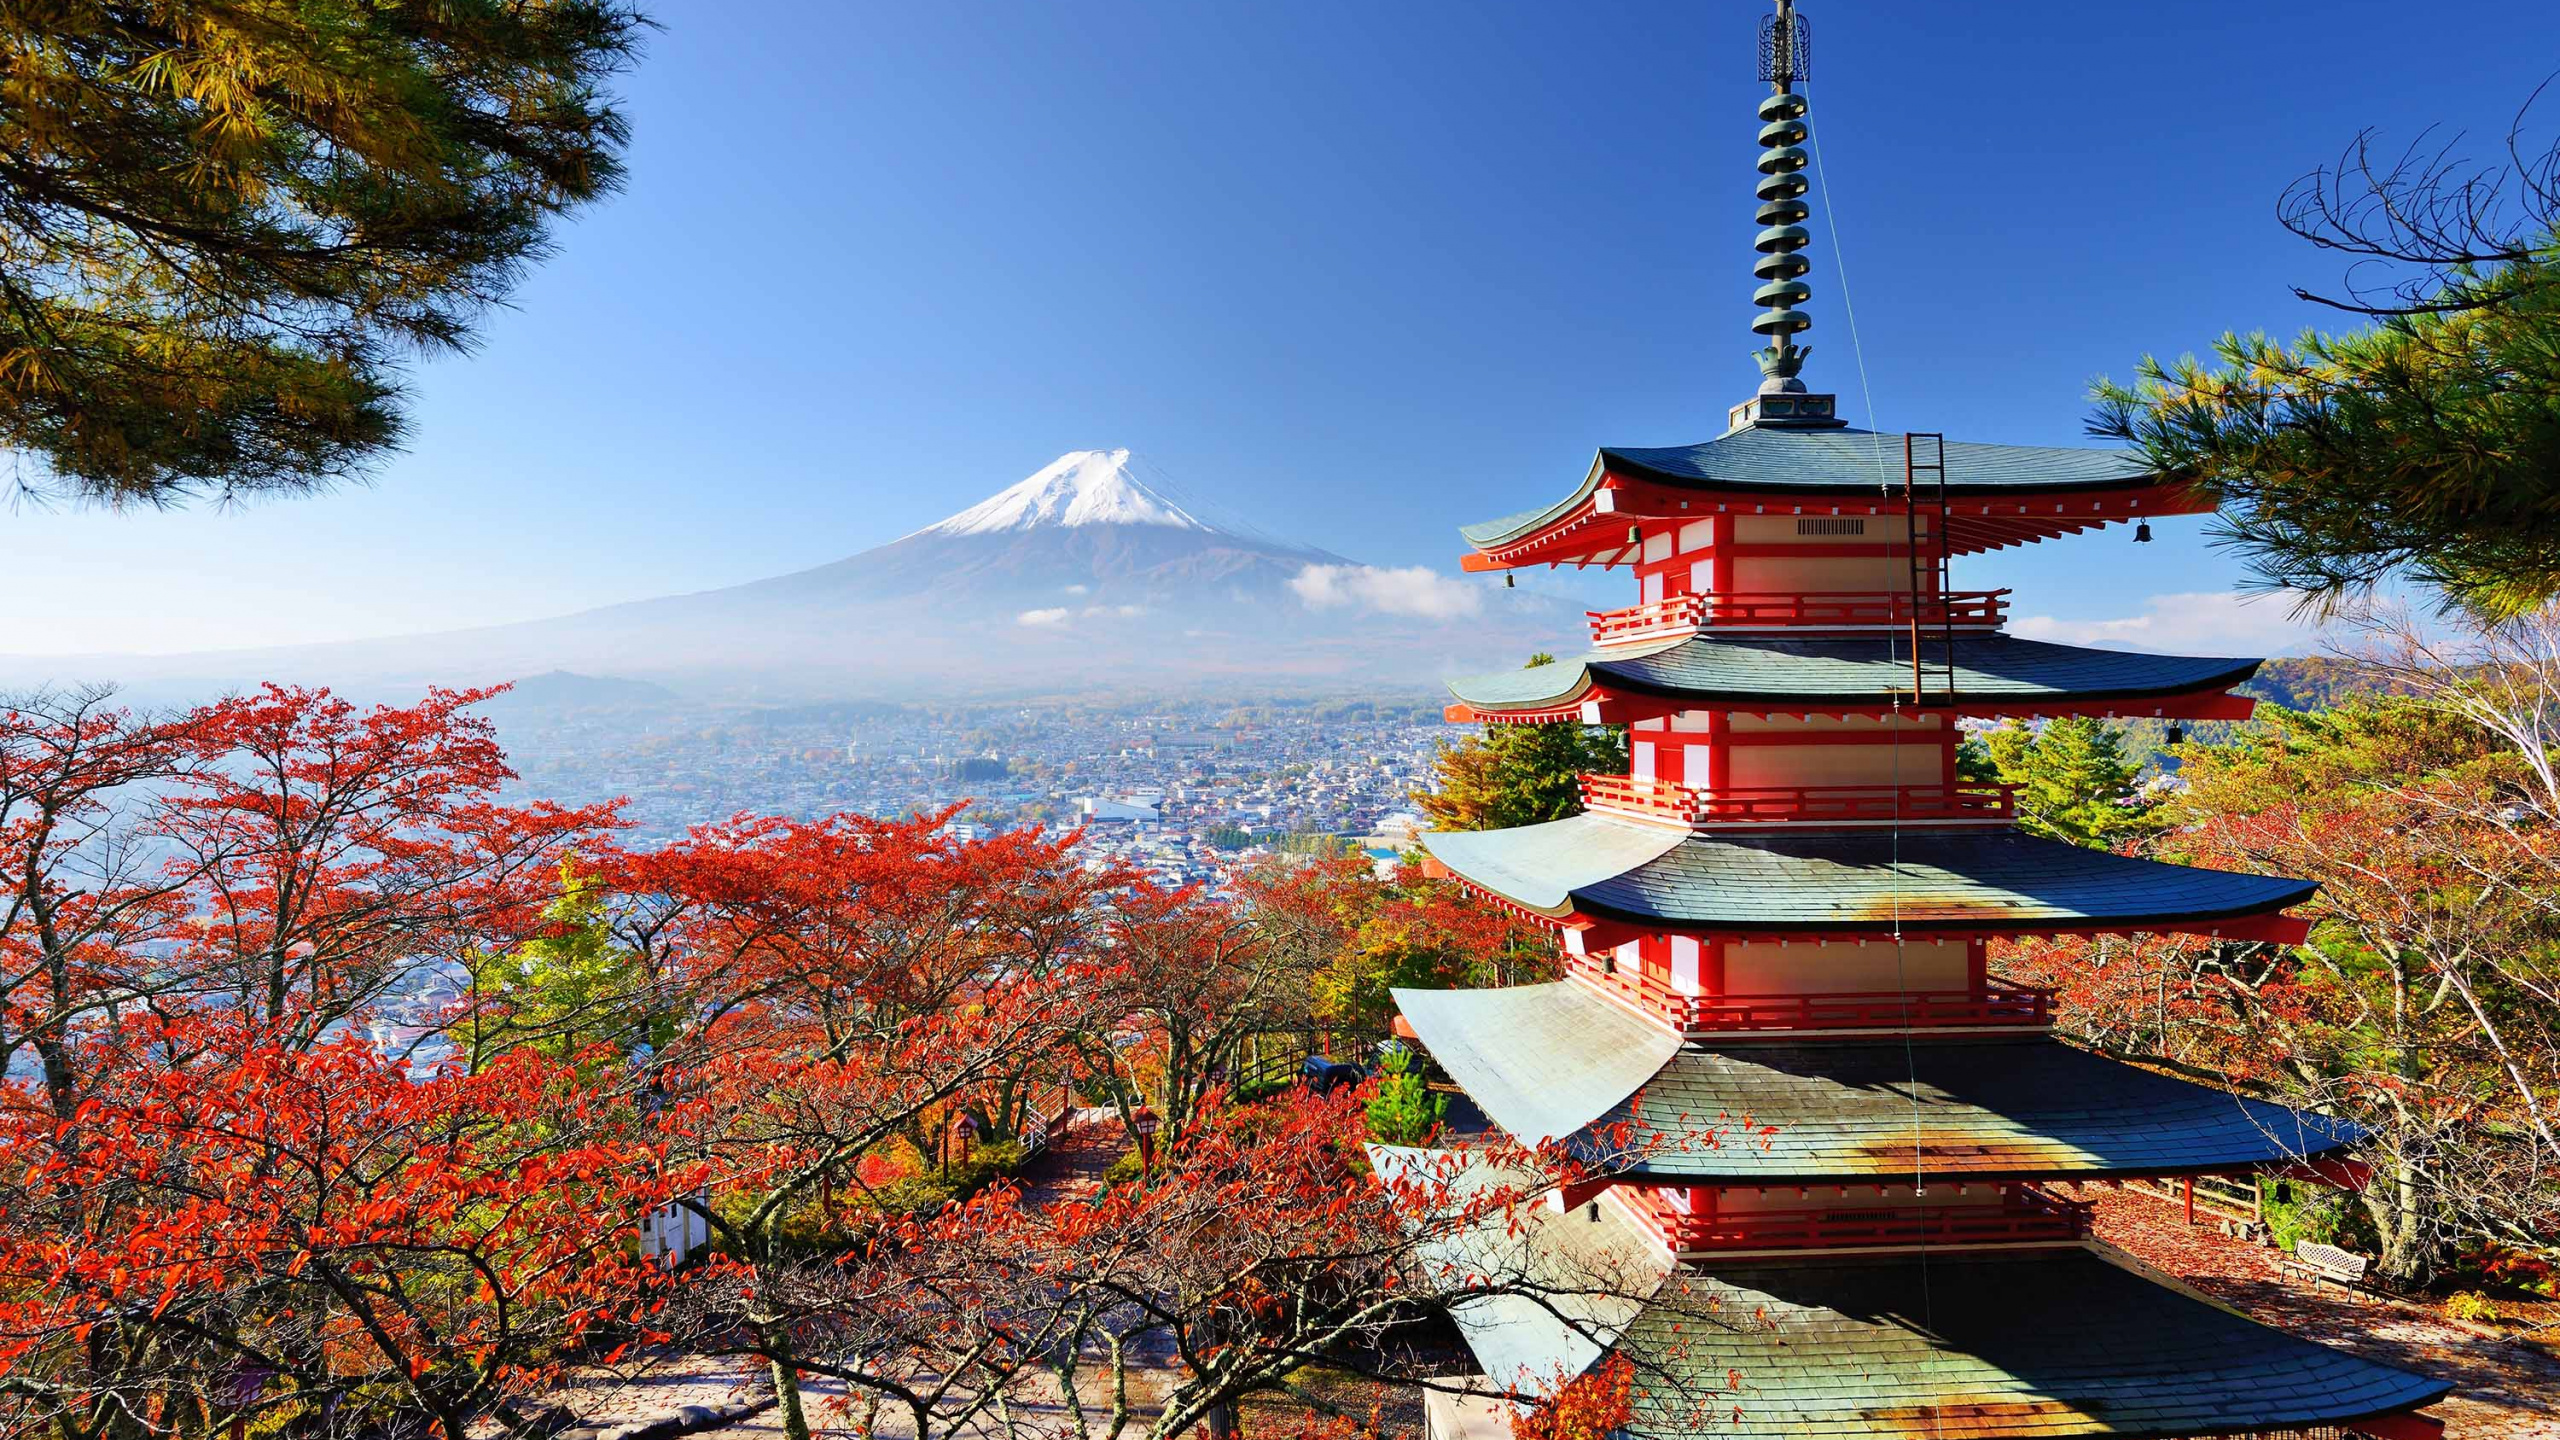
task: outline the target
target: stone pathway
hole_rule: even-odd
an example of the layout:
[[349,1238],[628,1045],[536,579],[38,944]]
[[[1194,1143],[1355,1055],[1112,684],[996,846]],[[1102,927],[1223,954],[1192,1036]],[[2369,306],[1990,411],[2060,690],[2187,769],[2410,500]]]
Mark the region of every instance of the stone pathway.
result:
[[1104,1108],[1088,1108],[1075,1111],[1065,1132],[1039,1155],[1024,1165],[1019,1174],[1024,1206],[1034,1208],[1066,1199],[1089,1199],[1101,1191],[1103,1174],[1131,1148],[1130,1140],[1115,1111]]
[[2527,1345],[2476,1335],[2417,1308],[2328,1287],[2316,1290],[2280,1274],[2278,1250],[2232,1239],[2204,1226],[2189,1227],[2175,1206],[2126,1192],[2093,1192],[2096,1236],[2267,1324],[2364,1356],[2451,1382],[2455,1393],[2429,1411],[2446,1421],[2448,1440],[2553,1440],[2560,1435],[2560,1362]]
[[[573,1417],[559,1440],[664,1440],[733,1424],[772,1403],[771,1389],[759,1369],[743,1363],[683,1354],[645,1356],[626,1364],[573,1370],[528,1410],[561,1409]],[[493,1440],[505,1433],[503,1426],[492,1416],[475,1425],[473,1435]]]
[[[1115,1112],[1104,1107],[1077,1110],[1057,1141],[1022,1167],[1018,1175],[1025,1205],[1036,1206],[1072,1199],[1087,1199],[1100,1192],[1104,1174],[1132,1145]],[[813,1380],[803,1383],[804,1409],[814,1435],[840,1440],[862,1434],[863,1415],[844,1406],[840,1384]],[[1069,1430],[1068,1414],[1052,1379],[1027,1378],[1012,1403],[1013,1413],[1026,1432],[1046,1431],[1063,1435]],[[1142,1422],[1153,1415],[1173,1373],[1168,1357],[1143,1356],[1130,1384],[1132,1409]],[[770,1406],[770,1388],[760,1382],[751,1388],[768,1402],[764,1408],[716,1428],[720,1440],[781,1440],[783,1428],[780,1412]],[[1099,1426],[1109,1412],[1108,1378],[1097,1373],[1078,1386],[1090,1419]],[[883,1407],[870,1434],[878,1440],[899,1440],[914,1428],[901,1412]],[[969,1431],[980,1437],[995,1437],[1002,1428],[990,1415]]]

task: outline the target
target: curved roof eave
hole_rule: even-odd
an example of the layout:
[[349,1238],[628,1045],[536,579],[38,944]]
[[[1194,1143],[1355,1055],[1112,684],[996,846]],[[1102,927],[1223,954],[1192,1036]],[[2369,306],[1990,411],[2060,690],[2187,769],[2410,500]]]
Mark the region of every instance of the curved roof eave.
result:
[[[1616,1348],[1687,1379],[1638,1388],[1628,1432],[1659,1440],[1872,1440],[1887,1436],[2160,1436],[2291,1433],[2406,1413],[2445,1398],[2450,1384],[2281,1330],[2141,1273],[2102,1249],[2057,1252],[1945,1255],[1918,1267],[1906,1256],[1804,1256],[1711,1262],[1702,1281],[1729,1314],[1758,1317],[1755,1324],[1699,1325],[1677,1306],[1650,1305],[1626,1330]],[[1688,1399],[1693,1390],[1720,1393],[1734,1374],[1748,1377],[1749,1399],[1734,1416]]]
[[[1554,503],[1458,528],[1461,536],[1473,549],[1488,550],[1512,544],[1559,521],[1592,495],[1611,473],[1690,491],[1811,497],[1870,497],[1880,485],[1898,483],[1902,434],[1851,429],[1804,430],[1773,428],[1743,428],[1695,445],[1667,447],[1601,447],[1578,487]],[[2180,481],[2147,468],[2131,452],[2067,447],[2014,446],[1976,442],[1946,442],[1947,495],[1969,500],[1998,497],[2058,496],[2177,485]]]
[[[1687,1044],[1573,981],[1497,989],[1393,992],[1399,1010],[1437,1066],[1504,1132],[1532,1147],[1567,1138],[1615,1172],[1676,1182],[1754,1185],[1864,1183],[1889,1175],[1988,1181],[2168,1175],[2286,1165],[2330,1157],[2362,1138],[2356,1125],[2132,1066],[2046,1037],[1789,1040],[1782,1036]],[[1719,1135],[1748,1115],[1752,1144],[1723,1143]]]
[[[1892,1175],[1992,1182],[2077,1177],[2135,1178],[2283,1166],[2329,1158],[2359,1142],[2364,1132],[2351,1123],[2154,1072],[2046,1037],[2024,1038],[1788,1042],[1784,1038],[1688,1046],[1593,1125],[1644,1156],[1634,1172],[1662,1179],[1749,1185],[1865,1182]],[[1753,1144],[1668,1143],[1645,1154],[1646,1132],[1689,1143],[1690,1132],[1724,1115],[1751,1116]]]
[[[1537,667],[1451,681],[1448,691],[1471,709],[1490,712],[1551,710],[1576,703],[1595,690],[1713,705],[1879,705],[1909,691],[1908,653],[1896,656],[1899,635],[1728,638],[1702,633],[1645,649],[1597,652]],[[2264,662],[2254,658],[2160,655],[2056,644],[1996,634],[1956,638],[1957,667],[1952,688],[1959,703],[1988,707],[2007,701],[2060,703],[2160,699],[2227,690],[2250,679]]]
[[1463,881],[1551,920],[1573,915],[1647,930],[1699,934],[1883,934],[1901,930],[2043,933],[2081,929],[2192,929],[2276,914],[2317,894],[2316,882],[2182,866],[2079,847],[2006,829],[1923,827],[1903,832],[1788,827],[1784,832],[1723,832],[1706,835],[1585,812],[1567,819],[1504,830],[1425,835],[1425,847]]

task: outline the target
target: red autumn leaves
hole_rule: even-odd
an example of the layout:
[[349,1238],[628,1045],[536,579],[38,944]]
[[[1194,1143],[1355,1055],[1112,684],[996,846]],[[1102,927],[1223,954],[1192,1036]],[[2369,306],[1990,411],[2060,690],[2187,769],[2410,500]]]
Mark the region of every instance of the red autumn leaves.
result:
[[[1475,1191],[1476,1216],[1417,1223],[1432,1198],[1384,1191],[1367,1176],[1356,1095],[1232,1107],[1225,1090],[1253,1034],[1309,1026],[1340,938],[1391,916],[1397,954],[1503,950],[1510,930],[1443,894],[1391,898],[1355,866],[1266,874],[1231,905],[1084,861],[1071,839],[1013,833],[961,843],[938,816],[731,819],[651,851],[618,846],[614,807],[522,802],[474,692],[432,692],[417,706],[360,708],[323,692],[275,688],[169,716],[132,715],[94,694],[38,695],[0,713],[0,1414],[5,1428],[310,1424],[432,1428],[455,1440],[485,1416],[510,1417],[564,1365],[663,1339],[761,1361],[785,1388],[793,1429],[801,1376],[835,1376],[865,1404],[906,1410],[918,1436],[961,1423],[1027,1379],[1167,1356],[1177,1381],[1152,1429],[1212,1419],[1319,1359],[1390,1367],[1386,1346],[1436,1303],[1413,1282],[1434,1229],[1519,1203],[1534,1186]],[[1149,1184],[1034,1208],[999,1187],[964,1207],[918,1206],[904,1185],[935,1172],[964,1116],[983,1147],[1013,1141],[1070,1086],[1119,1105],[1154,1098],[1167,1157]],[[698,1210],[717,1253],[678,1275],[640,1259],[637,1220],[671,1201]]]

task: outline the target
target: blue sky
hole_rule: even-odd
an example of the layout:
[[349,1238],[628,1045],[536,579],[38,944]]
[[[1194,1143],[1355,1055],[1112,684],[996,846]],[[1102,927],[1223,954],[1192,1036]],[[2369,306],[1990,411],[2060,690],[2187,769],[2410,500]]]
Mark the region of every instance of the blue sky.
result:
[[[635,131],[629,192],[576,221],[476,354],[417,369],[414,443],[369,488],[215,515],[1,514],[0,604],[39,620],[0,651],[178,650],[451,628],[735,582],[837,559],[959,509],[1072,448],[1130,445],[1191,499],[1372,564],[1454,566],[1453,524],[1540,504],[1576,480],[1595,446],[1705,439],[1754,382],[1749,319],[1754,3],[1018,3],[729,6],[666,0],[649,54],[625,87]],[[2187,0],[2109,6],[1805,0],[1816,31],[1813,106],[1832,208],[1816,218],[1811,380],[1853,417],[1882,425],[2019,443],[2079,443],[2089,379],[2250,326],[2292,331],[2316,316],[2286,286],[2334,281],[2338,265],[2276,228],[2275,195],[2368,125],[2405,138],[2429,123],[2468,128],[2482,154],[2560,52],[2560,6],[2475,11],[2457,64],[2419,41],[2402,3],[2243,6]],[[2139,551],[2118,531],[1975,564],[1967,583],[2012,585],[2050,634],[2249,651],[2274,621],[2212,602],[2238,574],[2180,521]],[[1843,250],[1862,344],[1853,348],[1839,281]]]

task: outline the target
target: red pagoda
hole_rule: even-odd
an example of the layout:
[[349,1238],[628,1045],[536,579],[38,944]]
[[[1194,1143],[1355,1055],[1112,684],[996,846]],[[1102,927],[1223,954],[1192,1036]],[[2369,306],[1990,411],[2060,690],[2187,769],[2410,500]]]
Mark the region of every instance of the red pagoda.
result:
[[[1589,654],[1455,685],[1455,722],[1625,724],[1629,773],[1586,777],[1584,813],[1551,824],[1423,837],[1439,866],[1557,934],[1567,978],[1551,984],[1473,991],[1397,991],[1401,1025],[1464,1092],[1481,1122],[1525,1143],[1622,1149],[1627,1133],[1660,1139],[1585,1192],[1556,1196],[1540,1245],[1633,1244],[1765,1322],[1674,1336],[1642,1306],[1581,1326],[1551,1307],[1484,1304],[1462,1328],[1495,1388],[1521,1393],[1588,1367],[1610,1348],[1737,1388],[1713,1426],[1640,1392],[1630,1432],[1657,1440],[1686,1436],[2435,1435],[2443,1384],[2263,1327],[2096,1244],[2074,1190],[2093,1182],[2277,1172],[2356,1184],[2354,1126],[2136,1068],[2054,1039],[2048,995],[2004,982],[1986,966],[1986,944],[2002,936],[2152,932],[2298,942],[2310,883],[2153,863],[2022,834],[2008,789],[1958,777],[1959,720],[2076,715],[2243,719],[2253,703],[2230,693],[2259,662],[2083,649],[2008,636],[2006,592],[1950,589],[1952,558],[2210,506],[2126,452],[1963,443],[1850,429],[1804,381],[1808,133],[1802,21],[1780,0],[1763,30],[1756,302],[1763,382],[1716,439],[1686,447],[1601,449],[1579,485],[1554,504],[1465,529],[1469,571],[1625,565],[1637,577],[1637,604],[1591,615]],[[1749,1143],[1692,1143],[1749,1121]]]

